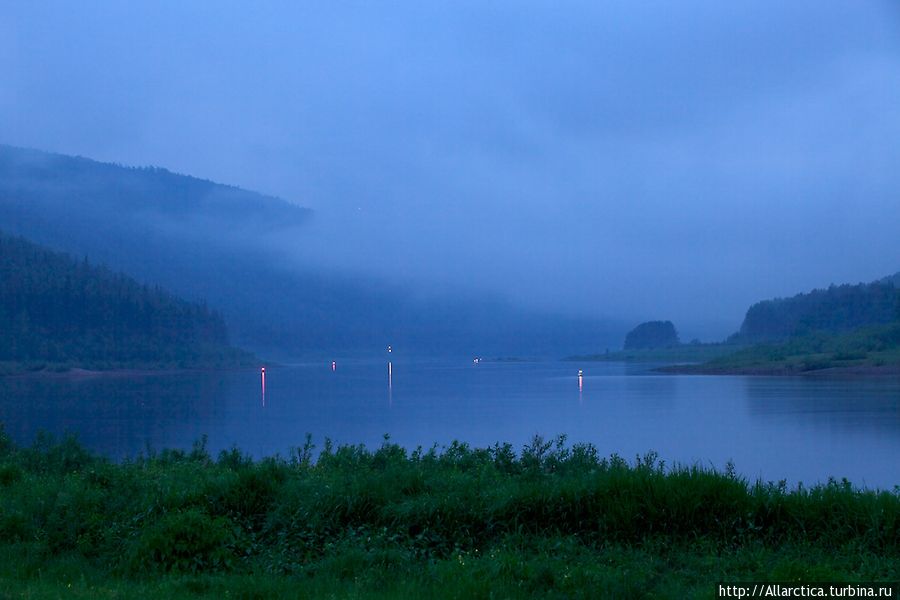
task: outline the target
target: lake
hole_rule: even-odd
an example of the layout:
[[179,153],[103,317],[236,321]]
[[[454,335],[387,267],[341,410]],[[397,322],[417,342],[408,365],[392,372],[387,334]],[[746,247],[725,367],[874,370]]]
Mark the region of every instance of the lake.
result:
[[[386,434],[404,447],[443,445],[457,439],[478,447],[508,441],[520,448],[537,433],[549,437],[566,433],[570,442],[591,442],[605,455],[616,453],[628,459],[653,449],[668,463],[698,463],[723,468],[729,459],[746,478],[809,484],[844,476],[860,487],[891,489],[900,483],[900,377],[836,378],[665,375],[652,371],[652,365],[596,362],[484,362],[414,359],[397,356],[389,366],[387,360],[338,360],[334,371],[329,361],[268,368],[264,395],[259,371],[141,375],[31,376],[0,379],[0,418],[8,434],[19,443],[30,443],[40,429],[56,434],[73,431],[86,446],[116,459],[151,449],[188,448],[205,434],[212,453],[235,445],[256,457],[287,453],[303,444],[307,431],[320,449],[324,439],[376,447]],[[585,371],[579,387],[577,370]]]

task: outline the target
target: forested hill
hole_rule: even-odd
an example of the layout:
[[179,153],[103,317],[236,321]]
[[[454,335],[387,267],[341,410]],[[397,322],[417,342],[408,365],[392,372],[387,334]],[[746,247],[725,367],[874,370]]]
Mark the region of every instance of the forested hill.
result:
[[749,307],[739,332],[729,339],[734,342],[747,343],[780,340],[818,331],[840,333],[867,326],[884,324],[900,319],[900,272],[875,282],[866,284],[831,286],[826,289],[818,289],[788,298],[781,298],[759,302]]
[[246,361],[251,355],[229,347],[227,330],[222,318],[202,305],[181,300],[160,289],[141,285],[125,275],[53,252],[20,238],[0,233],[0,362],[45,362],[60,365],[94,367],[138,366],[147,367],[226,366]]
[[878,281],[878,283],[891,284],[900,289],[900,271],[894,274],[886,277]]
[[90,217],[93,225],[129,218],[139,220],[143,226],[155,226],[170,232],[180,228],[193,230],[240,223],[242,229],[249,233],[261,229],[281,228],[303,224],[311,212],[281,199],[189,176],[177,174],[159,167],[128,167],[82,158],[13,147],[0,144],[0,204],[7,220],[30,219],[67,214],[74,218]]
[[[597,319],[575,318],[518,308],[511,302],[478,294],[450,292],[420,297],[415,289],[351,271],[343,272],[300,258],[315,243],[313,212],[284,200],[155,168],[133,168],[86,159],[0,145],[0,230],[128,274],[143,283],[157,284],[186,300],[207,302],[221,312],[236,345],[288,360],[303,356],[330,357],[336,354],[381,352],[387,344],[422,354],[552,355],[564,352],[584,352],[617,344],[626,330],[624,324]],[[325,242],[338,250],[355,240],[343,236]]]

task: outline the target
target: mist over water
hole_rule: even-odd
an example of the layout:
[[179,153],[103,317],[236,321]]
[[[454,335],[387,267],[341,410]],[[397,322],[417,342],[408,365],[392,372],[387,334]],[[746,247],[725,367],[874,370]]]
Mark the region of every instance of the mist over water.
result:
[[0,112],[0,142],[129,164],[154,165],[271,194],[316,211],[304,227],[245,235],[233,229],[223,236],[207,221],[180,222],[193,236],[260,245],[289,264],[362,281],[385,281],[418,296],[475,295],[570,315],[621,320],[673,319],[685,338],[719,339],[735,330],[750,302],[835,283],[873,280],[897,270],[900,179],[893,164],[900,132],[900,17],[892,2],[723,3],[698,0],[682,4],[617,2],[550,7],[539,4],[463,2],[444,7],[418,3],[319,5],[274,2],[248,7],[177,3],[93,4],[69,11],[64,4],[9,3],[0,8]]

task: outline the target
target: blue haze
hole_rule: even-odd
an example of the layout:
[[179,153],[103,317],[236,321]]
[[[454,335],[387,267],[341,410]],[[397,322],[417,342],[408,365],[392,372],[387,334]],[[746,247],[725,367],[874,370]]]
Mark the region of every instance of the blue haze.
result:
[[595,317],[673,319],[685,337],[719,338],[735,330],[750,302],[834,283],[873,280],[900,268],[900,169],[900,8],[888,0],[692,2],[387,2],[8,2],[0,5],[0,142],[136,165],[154,165],[275,195],[317,210],[314,223],[305,234],[271,240],[290,260],[412,285],[425,294],[496,292],[524,305]]

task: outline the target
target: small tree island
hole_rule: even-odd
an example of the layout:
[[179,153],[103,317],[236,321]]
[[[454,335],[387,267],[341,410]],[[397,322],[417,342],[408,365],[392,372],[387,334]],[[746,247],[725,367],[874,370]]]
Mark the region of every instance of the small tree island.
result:
[[651,321],[642,323],[630,331],[626,336],[624,343],[624,350],[632,350],[666,348],[680,345],[679,337],[673,323],[668,321]]

